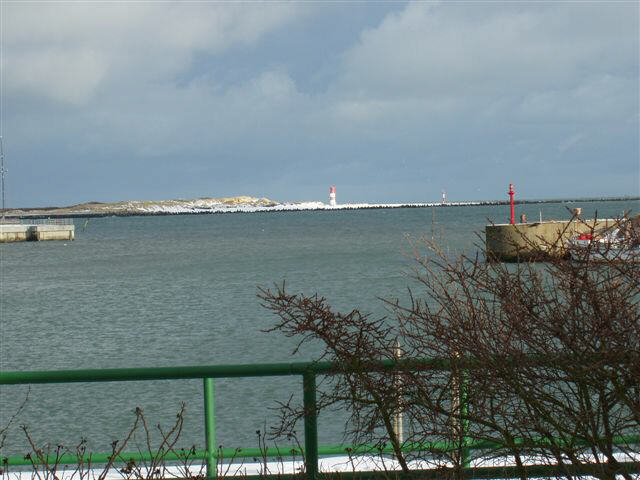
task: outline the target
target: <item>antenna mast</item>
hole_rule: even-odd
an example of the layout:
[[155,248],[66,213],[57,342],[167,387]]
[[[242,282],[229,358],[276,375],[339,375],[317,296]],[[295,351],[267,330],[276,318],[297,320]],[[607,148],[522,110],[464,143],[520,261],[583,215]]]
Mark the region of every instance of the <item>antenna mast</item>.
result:
[[3,224],[5,219],[5,175],[4,160],[3,147],[2,136],[0,136],[0,172],[2,196],[2,218]]

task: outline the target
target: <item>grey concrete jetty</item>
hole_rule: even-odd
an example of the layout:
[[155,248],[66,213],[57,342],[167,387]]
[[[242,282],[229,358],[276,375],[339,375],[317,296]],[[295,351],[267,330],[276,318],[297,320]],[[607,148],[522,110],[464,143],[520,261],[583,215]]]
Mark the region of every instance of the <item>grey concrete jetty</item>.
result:
[[31,241],[64,240],[75,240],[75,227],[71,219],[56,219],[54,220],[38,220],[22,221],[25,223],[0,223],[0,243]]

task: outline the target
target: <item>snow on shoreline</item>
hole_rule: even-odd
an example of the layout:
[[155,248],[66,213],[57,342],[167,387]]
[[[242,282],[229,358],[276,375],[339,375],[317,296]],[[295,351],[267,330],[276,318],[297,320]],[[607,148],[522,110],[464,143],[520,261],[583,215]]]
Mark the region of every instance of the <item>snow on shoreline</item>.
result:
[[247,213],[268,212],[291,211],[335,210],[367,209],[380,208],[424,207],[440,205],[438,204],[348,204],[332,206],[327,205],[320,202],[305,202],[303,203],[281,204],[270,206],[256,206],[248,205],[209,207],[209,208],[182,206],[170,206],[156,205],[128,210],[131,212],[137,211],[141,213],[162,214],[199,213],[235,213],[242,212]]
[[208,213],[249,213],[268,212],[334,210],[372,209],[389,208],[413,208],[443,206],[464,206],[485,204],[482,202],[450,202],[446,204],[436,203],[422,203],[372,204],[366,203],[330,205],[319,202],[310,202],[288,203],[265,205],[243,204],[234,205],[216,204],[203,205],[190,202],[181,203],[177,202],[154,204],[132,202],[110,207],[108,211],[102,212],[91,209],[77,210],[73,214],[96,214],[103,213],[135,215],[191,214]]

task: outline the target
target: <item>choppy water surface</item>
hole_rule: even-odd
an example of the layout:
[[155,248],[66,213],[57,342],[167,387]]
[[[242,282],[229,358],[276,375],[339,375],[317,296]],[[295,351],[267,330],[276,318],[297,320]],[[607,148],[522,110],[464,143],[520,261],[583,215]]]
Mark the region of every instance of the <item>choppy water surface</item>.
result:
[[[325,295],[336,308],[359,308],[382,316],[384,309],[377,297],[403,297],[412,280],[406,275],[412,266],[408,237],[442,237],[443,247],[452,252],[473,251],[487,220],[502,223],[507,219],[508,206],[376,210],[115,218],[90,219],[84,230],[85,220],[76,220],[76,241],[0,244],[1,286],[1,341],[0,360],[2,370],[35,370],[271,362],[291,360],[292,340],[260,332],[276,321],[258,305],[257,288],[285,280],[292,290]],[[140,405],[152,423],[170,424],[183,401],[187,403],[187,421],[183,445],[203,444],[201,380],[99,384],[41,385],[31,387],[29,400],[16,421],[5,453],[24,453],[25,443],[17,425],[27,424],[37,441],[71,444],[86,436],[94,450],[107,451],[112,440],[124,437],[134,420],[133,409]],[[284,400],[302,388],[297,378],[220,380],[216,382],[218,443],[228,446],[256,446],[255,431],[271,421],[276,399]],[[613,202],[566,204],[531,204],[517,207],[531,219],[568,219],[567,206],[581,206],[584,216],[612,217],[630,209],[638,213],[640,202]],[[27,394],[25,386],[2,386],[0,393],[0,425],[4,425]],[[322,443],[340,441],[341,421],[321,422],[320,433]],[[312,359],[313,347],[294,360]]]

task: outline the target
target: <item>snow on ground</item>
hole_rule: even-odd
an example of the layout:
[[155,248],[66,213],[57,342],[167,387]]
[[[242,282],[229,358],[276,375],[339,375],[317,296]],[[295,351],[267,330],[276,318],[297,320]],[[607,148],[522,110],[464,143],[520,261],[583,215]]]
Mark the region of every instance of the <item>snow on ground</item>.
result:
[[[390,456],[383,456],[362,455],[358,456],[338,456],[319,458],[319,468],[321,472],[351,472],[382,471],[397,471],[401,470],[399,463]],[[302,459],[277,461],[257,462],[252,457],[251,462],[245,462],[240,458],[231,463],[222,463],[218,465],[218,477],[234,477],[252,475],[268,475],[298,473],[304,472],[304,465]],[[177,478],[194,477],[200,474],[205,474],[205,467],[201,463],[195,462],[188,467],[188,471],[182,466],[171,466],[161,467],[161,473],[160,478]],[[87,471],[84,476],[80,476],[76,468],[70,468],[66,470],[60,470],[56,472],[55,480],[97,480],[103,472],[102,468],[97,468]],[[4,472],[0,476],[0,480],[41,480],[52,479],[55,477],[40,471],[36,474],[33,470]],[[506,458],[478,459],[472,461],[471,467],[494,467],[515,465],[514,458]],[[411,470],[437,468],[433,463],[418,460],[407,462]],[[113,468],[106,473],[102,480],[123,480],[126,476],[118,468]],[[640,461],[640,454],[622,455],[616,455],[618,461]],[[530,458],[523,463],[531,465],[548,463],[540,459]],[[148,473],[143,467],[141,475],[134,475],[128,478],[147,478]],[[631,475],[635,479],[640,479],[640,475]],[[583,476],[581,478],[589,479],[593,477]],[[590,456],[585,461],[594,460]],[[453,465],[439,465],[438,467]]]
[[[249,204],[228,205],[221,203],[198,203],[190,202],[166,204],[154,204],[150,205],[131,203],[121,208],[131,213],[156,214],[212,213],[236,213],[241,212],[245,213],[291,211],[336,210],[391,208],[424,207],[442,206],[442,203],[421,203],[373,204],[367,203],[341,204],[333,206],[318,201],[313,202],[285,203],[265,206]],[[450,206],[479,205],[481,202],[451,202],[444,205]]]

